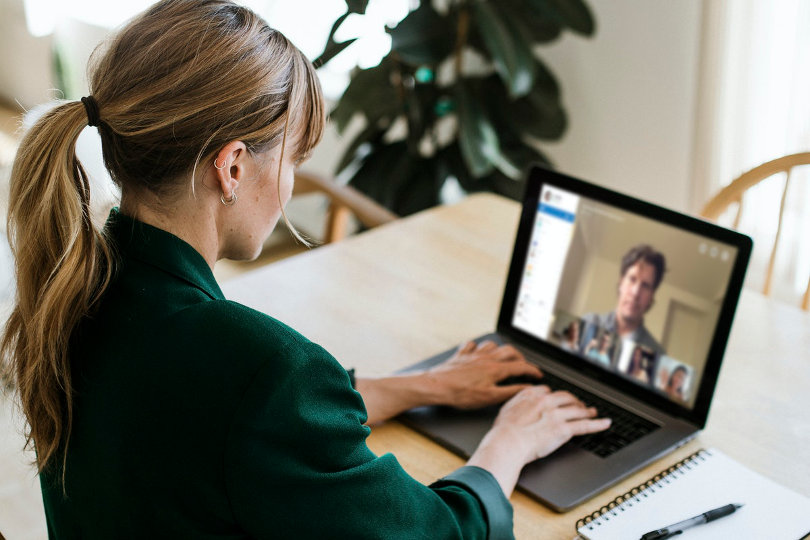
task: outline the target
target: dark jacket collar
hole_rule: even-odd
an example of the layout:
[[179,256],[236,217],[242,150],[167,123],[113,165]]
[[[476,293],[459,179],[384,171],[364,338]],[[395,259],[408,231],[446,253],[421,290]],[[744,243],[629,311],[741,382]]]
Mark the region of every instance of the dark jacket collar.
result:
[[113,241],[120,257],[130,257],[157,268],[182,280],[199,289],[213,299],[225,299],[223,294],[210,268],[200,253],[186,242],[170,233],[137,220],[121,213],[117,207],[111,211],[105,227],[106,232]]

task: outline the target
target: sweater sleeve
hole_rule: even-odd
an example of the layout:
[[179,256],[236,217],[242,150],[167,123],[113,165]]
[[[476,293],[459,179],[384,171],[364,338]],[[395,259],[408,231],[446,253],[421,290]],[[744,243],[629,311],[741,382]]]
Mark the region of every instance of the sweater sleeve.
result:
[[225,471],[228,494],[236,520],[248,534],[258,538],[375,538],[396,539],[477,538],[504,539],[513,538],[511,505],[490,473],[477,467],[463,467],[428,487],[409,476],[390,453],[377,457],[364,442],[371,430],[364,425],[366,414],[361,396],[351,388],[348,373],[327,353],[315,344],[299,344],[287,350],[283,363],[291,368],[280,375],[277,362],[270,361],[260,368],[246,392],[233,420],[228,437],[225,461]]

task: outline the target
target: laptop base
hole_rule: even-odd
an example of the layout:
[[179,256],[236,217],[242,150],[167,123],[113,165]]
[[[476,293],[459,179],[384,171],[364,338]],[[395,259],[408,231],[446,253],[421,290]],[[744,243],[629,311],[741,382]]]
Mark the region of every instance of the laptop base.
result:
[[[581,448],[570,442],[548,456],[525,466],[516,485],[519,490],[558,512],[565,512],[584,502],[655,460],[681,446],[693,438],[700,430],[680,420],[662,418],[662,427],[605,458]],[[491,406],[476,410],[463,410],[440,406],[427,406],[414,409],[399,416],[398,420],[464,458],[469,458],[492,425],[500,406]],[[454,354],[455,348],[403,369],[400,373],[405,373],[424,370],[443,362]],[[490,340],[502,345],[504,339],[497,334],[489,334],[476,338],[476,342]],[[547,371],[549,367],[541,365]]]

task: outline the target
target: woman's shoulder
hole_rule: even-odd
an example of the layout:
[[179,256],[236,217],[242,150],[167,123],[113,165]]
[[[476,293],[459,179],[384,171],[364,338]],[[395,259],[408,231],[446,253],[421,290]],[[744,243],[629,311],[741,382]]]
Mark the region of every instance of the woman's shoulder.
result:
[[281,369],[286,365],[325,360],[335,362],[333,358],[323,349],[286,324],[271,316],[233,301],[225,300],[212,300],[188,306],[165,321],[172,335],[181,336],[178,345],[186,350],[196,350],[200,356],[212,356],[236,359],[241,363],[256,366],[271,361]]
[[268,333],[275,339],[282,339],[286,342],[295,342],[302,345],[311,344],[303,335],[279,320],[267,314],[234,301],[226,300],[211,300],[191,305],[176,314],[177,319],[184,322],[203,325],[205,327],[221,327],[224,331],[239,335],[245,338],[260,339],[268,337]]

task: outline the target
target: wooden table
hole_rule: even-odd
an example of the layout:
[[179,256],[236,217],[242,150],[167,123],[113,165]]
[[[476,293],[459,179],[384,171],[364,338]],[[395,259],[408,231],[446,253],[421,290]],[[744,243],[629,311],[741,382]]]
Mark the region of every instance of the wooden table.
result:
[[[360,375],[384,375],[495,328],[520,209],[519,204],[494,195],[479,193],[454,206],[439,207],[260,269],[228,282],[223,287],[226,296],[279,318],[326,348],[347,367],[355,367]],[[707,428],[692,442],[568,513],[555,513],[519,492],[513,495],[516,538],[573,538],[575,521],[701,447],[717,447],[744,464],[801,493],[810,496],[810,390],[810,314],[746,290],[739,305]],[[428,483],[464,464],[460,458],[395,421],[374,427],[367,444],[377,453],[393,452],[413,477]]]

